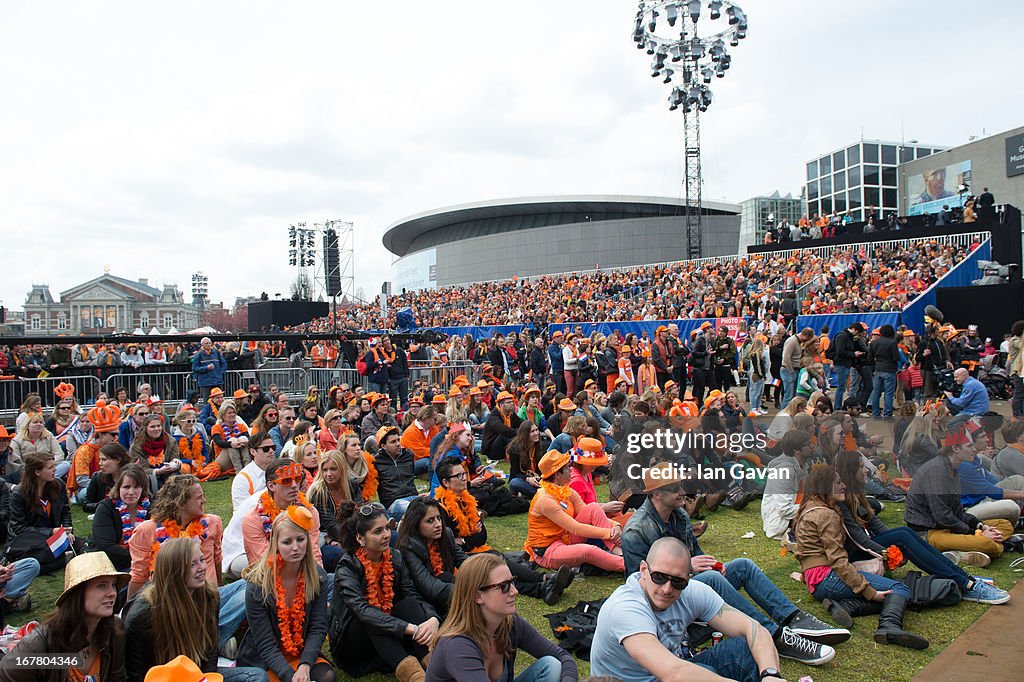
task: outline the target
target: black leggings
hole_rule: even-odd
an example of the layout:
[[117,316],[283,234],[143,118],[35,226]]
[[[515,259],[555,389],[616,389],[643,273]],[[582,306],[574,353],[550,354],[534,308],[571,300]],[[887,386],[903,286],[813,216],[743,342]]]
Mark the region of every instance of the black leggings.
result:
[[[335,646],[332,652],[340,668],[360,668],[376,654],[383,662],[388,672],[393,672],[401,661],[411,655],[420,660],[428,654],[428,648],[415,642],[411,637],[403,636],[397,638],[391,635],[370,632],[358,620],[353,619],[343,633],[340,644]],[[391,613],[394,617],[417,625],[428,619],[420,603],[408,597],[394,604]]]

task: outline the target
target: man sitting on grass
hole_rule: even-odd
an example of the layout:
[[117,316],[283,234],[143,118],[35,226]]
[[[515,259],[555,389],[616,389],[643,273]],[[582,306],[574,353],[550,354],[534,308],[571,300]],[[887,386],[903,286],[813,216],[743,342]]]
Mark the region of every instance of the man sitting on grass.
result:
[[[591,651],[591,673],[596,676],[609,676],[632,682],[652,682],[660,680],[709,679],[708,671],[727,679],[745,682],[776,682],[784,679],[778,669],[778,654],[769,633],[754,620],[731,607],[707,585],[690,579],[691,567],[690,553],[682,542],[671,536],[658,540],[652,545],[638,572],[631,575],[604,603],[599,613]],[[724,641],[697,654],[691,651],[687,630],[696,621],[701,621],[728,637]]]
[[[689,517],[682,507],[685,499],[684,482],[678,475],[678,470],[664,461],[644,471],[644,485],[649,498],[630,518],[622,532],[623,556],[627,575],[637,571],[642,561],[659,538],[672,537],[682,542],[687,548],[695,581],[706,584],[730,606],[757,622],[768,631],[780,656],[812,665],[820,665],[834,658],[835,650],[829,645],[846,641],[851,636],[847,629],[830,626],[796,607],[771,581],[754,562],[746,558],[739,558],[723,564],[703,551],[693,533]],[[765,615],[739,593],[739,589],[745,589],[748,595],[770,615]]]

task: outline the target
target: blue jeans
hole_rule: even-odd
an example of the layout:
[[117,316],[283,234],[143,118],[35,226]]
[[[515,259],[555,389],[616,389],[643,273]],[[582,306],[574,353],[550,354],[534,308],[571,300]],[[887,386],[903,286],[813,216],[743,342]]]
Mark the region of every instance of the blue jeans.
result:
[[[827,598],[834,600],[840,599],[863,598],[846,585],[833,570],[823,581],[816,586],[813,593],[814,598],[821,601]],[[877,591],[891,590],[895,593],[909,599],[911,595],[909,588],[903,583],[886,577],[859,571],[860,575]]]
[[760,410],[764,387],[764,381],[763,379],[759,381],[750,381],[747,385],[749,393],[749,402],[752,410]]
[[874,541],[885,547],[892,545],[898,546],[906,558],[925,573],[953,580],[962,590],[966,590],[966,585],[971,579],[968,573],[945,557],[941,552],[927,542],[917,533],[905,526],[890,529],[872,537]]
[[[722,576],[718,571],[710,570],[697,573],[694,580],[707,584],[730,606],[742,612],[765,627],[773,636],[783,622],[799,609],[780,591],[752,560],[740,557],[725,564],[726,575]],[[747,593],[768,615],[761,612],[739,593],[738,589],[744,589]]]
[[750,651],[744,638],[729,638],[695,655],[690,662],[709,670],[727,679],[739,682],[759,682],[759,668]]
[[425,457],[414,461],[414,475],[418,476],[425,474],[430,473],[430,469],[431,457]]
[[218,623],[219,644],[223,645],[227,641],[233,636],[246,616],[245,605],[245,588],[247,584],[245,580],[238,580],[229,584],[219,587],[220,603]]
[[34,580],[40,574],[40,563],[34,558],[23,558],[12,563],[13,572],[9,581],[3,586],[4,596],[11,600],[17,599],[26,593],[29,587]]
[[562,664],[560,660],[552,656],[544,656],[538,659],[521,673],[514,678],[514,682],[558,682],[561,678],[562,668]]
[[223,676],[224,682],[269,682],[269,678],[266,671],[262,669],[254,667],[218,667],[217,672]]
[[519,477],[510,479],[509,483],[509,487],[512,492],[521,494],[528,499],[532,499],[539,487],[534,486],[527,482],[525,478]]
[[798,373],[792,372],[782,366],[780,373],[783,386],[783,408],[796,396],[796,386],[798,377]]
[[896,384],[896,376],[895,372],[890,372],[876,371],[873,375],[873,387],[869,402],[874,417],[879,417],[882,409],[881,401],[883,388],[884,387],[885,406],[884,417],[891,417],[893,412]]
[[[410,502],[418,497],[417,495],[396,499],[390,506],[387,511],[387,515],[390,519],[394,519],[396,523],[400,521],[408,507]],[[391,534],[397,538],[397,533]]]
[[[851,373],[851,367],[835,364],[836,380],[836,391],[835,398],[833,402],[835,409],[841,409],[843,399],[845,395],[847,382]],[[851,394],[855,393],[851,390]]]
[[71,462],[66,460],[56,464],[56,478],[59,478],[66,482],[67,476],[71,469]]
[[[320,549],[325,571],[330,575],[335,572],[339,561],[344,551],[339,547],[334,545],[324,544]],[[327,598],[330,600],[330,590]],[[328,581],[331,585],[334,581]]]

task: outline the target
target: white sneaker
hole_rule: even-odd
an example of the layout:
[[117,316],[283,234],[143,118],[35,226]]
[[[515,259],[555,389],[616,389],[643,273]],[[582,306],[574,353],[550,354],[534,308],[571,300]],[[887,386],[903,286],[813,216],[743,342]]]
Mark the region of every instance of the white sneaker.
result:
[[991,559],[987,554],[977,551],[953,551],[942,552],[945,557],[957,565],[966,566],[985,567],[991,563]]

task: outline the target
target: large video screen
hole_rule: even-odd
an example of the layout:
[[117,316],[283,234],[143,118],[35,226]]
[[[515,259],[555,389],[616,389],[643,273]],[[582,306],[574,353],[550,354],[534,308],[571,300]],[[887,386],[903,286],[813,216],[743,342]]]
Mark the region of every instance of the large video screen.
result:
[[968,191],[962,193],[958,190],[962,186],[970,187],[971,175],[971,160],[942,167],[935,168],[923,174],[912,175],[907,178],[907,194],[909,201],[909,215],[917,215],[929,213],[938,213],[944,205],[952,206],[960,206],[972,192]]

